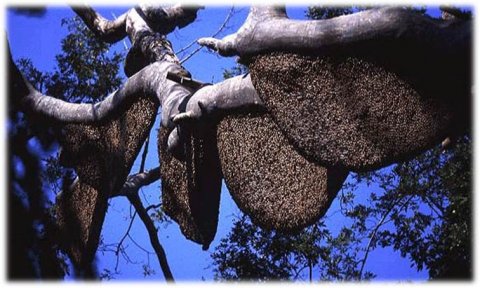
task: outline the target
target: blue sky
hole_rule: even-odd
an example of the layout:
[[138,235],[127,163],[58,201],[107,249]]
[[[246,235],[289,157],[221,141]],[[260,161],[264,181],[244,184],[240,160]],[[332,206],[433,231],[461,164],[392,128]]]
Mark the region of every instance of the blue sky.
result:
[[[14,59],[25,57],[32,59],[34,66],[41,71],[51,70],[54,66],[54,56],[60,52],[60,41],[67,33],[66,27],[60,27],[61,18],[71,17],[75,14],[69,8],[49,7],[43,18],[27,17],[7,11],[7,33]],[[193,281],[209,280],[213,278],[210,255],[219,242],[230,230],[234,217],[238,210],[224,185],[222,190],[218,232],[208,252],[202,251],[200,246],[186,239],[179,231],[177,224],[173,223],[166,226],[160,226],[160,240],[165,249],[173,274],[178,280]],[[157,274],[144,278],[142,274],[142,264],[128,264],[122,257],[119,261],[119,275],[114,276],[119,280],[162,280],[163,277],[155,255],[148,256],[144,250],[153,251],[142,222],[135,220],[131,233],[133,240],[127,239],[129,257],[135,262],[148,262]],[[377,273],[377,280],[421,280],[429,277],[425,271],[418,272],[410,267],[409,261],[401,258],[399,254],[387,249],[379,249],[372,251],[365,269]],[[216,6],[212,8],[207,6],[206,10],[201,10],[195,23],[181,30],[177,30],[168,36],[176,51],[198,38],[213,35],[224,20],[230,8],[226,6]],[[222,78],[222,71],[235,65],[235,58],[222,58],[203,49],[184,64],[195,78],[207,82],[219,82]],[[123,236],[129,223],[130,208],[126,199],[116,198],[111,201],[102,234],[105,243],[116,243]],[[160,183],[156,182],[142,190],[142,197],[145,205],[155,204],[159,202]],[[220,36],[234,32],[243,22],[249,9],[245,7],[237,7],[237,11],[225,30]],[[333,212],[340,209],[336,200],[327,214],[330,227],[341,226],[344,219]],[[116,259],[112,253],[98,254],[100,272],[104,267],[113,270]],[[119,7],[97,7],[97,11],[107,18],[122,14],[129,8]],[[158,166],[156,141],[151,140],[149,150],[149,155],[146,165],[147,169]],[[287,10],[290,17],[300,19],[304,17],[305,7],[294,7]],[[156,128],[160,126],[157,119],[150,139],[156,139]],[[121,42],[112,49],[123,50],[125,45]],[[131,171],[137,171],[139,167],[138,159]],[[135,243],[140,244],[143,248],[138,248]]]

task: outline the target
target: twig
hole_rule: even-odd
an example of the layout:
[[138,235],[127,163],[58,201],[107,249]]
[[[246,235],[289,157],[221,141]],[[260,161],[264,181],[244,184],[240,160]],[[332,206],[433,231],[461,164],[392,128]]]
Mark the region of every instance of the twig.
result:
[[134,214],[131,218],[131,220],[128,227],[126,232],[117,245],[117,250],[116,248],[115,254],[117,258],[116,260],[115,271],[117,271],[119,262],[119,253],[122,245],[127,236],[128,236],[134,221],[135,217],[136,217],[136,213],[134,213]]
[[310,258],[308,258],[308,262],[309,274],[309,282],[312,283],[312,277],[313,271],[312,271],[313,269],[312,262]]
[[[232,6],[226,18],[226,22],[225,20],[220,27],[221,27],[218,31],[214,33],[212,37],[214,37],[219,34],[226,25],[226,24],[233,14],[234,10],[234,6]],[[175,52],[175,54],[179,54],[185,51],[195,44],[197,44],[197,42],[198,41],[194,40],[186,46]]]
[[[226,26],[230,19],[233,15],[235,10],[233,5],[229,11],[224,21],[216,32],[211,36],[212,38],[216,37],[219,33],[221,33]],[[188,60],[197,53],[204,47],[200,46],[180,61],[180,64],[182,64]],[[175,53],[178,54],[186,50],[198,42],[195,40],[185,47],[179,51]]]
[[[293,279],[298,279],[300,277],[302,278],[300,279],[302,279],[304,278],[300,276],[300,273],[309,266],[304,265],[306,266],[304,266],[299,269],[298,269],[294,266],[292,267],[295,272],[295,277],[294,275]],[[297,261],[296,265],[299,265]]]
[[131,235],[128,235],[128,237],[133,244],[138,248],[146,253],[146,255],[155,254],[155,253],[148,250],[141,245],[137,242],[135,240]]
[[[126,250],[128,247],[127,245],[126,247],[122,247],[121,252],[122,257],[124,258],[127,263],[134,264],[139,264],[139,262],[138,261],[134,261],[131,259],[126,251]],[[127,236],[130,237],[130,236],[131,235]]]
[[158,204],[153,204],[146,207],[145,209],[147,212],[152,209],[159,208],[160,208],[162,204],[160,203]]
[[180,50],[175,52],[176,56],[177,55],[185,51],[198,42],[195,40],[193,41],[186,46],[181,49]]
[[[427,204],[431,209],[438,217],[438,218],[443,219],[444,215],[444,214],[443,210],[441,210],[443,207],[442,208],[438,206],[438,204],[433,201],[434,200],[429,198],[431,197],[426,196],[424,199]],[[441,211],[438,211],[439,210]]]

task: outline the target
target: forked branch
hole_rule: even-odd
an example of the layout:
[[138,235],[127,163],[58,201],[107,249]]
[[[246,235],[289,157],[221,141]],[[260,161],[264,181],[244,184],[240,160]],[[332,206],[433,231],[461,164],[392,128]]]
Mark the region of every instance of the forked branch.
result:
[[189,5],[177,4],[170,7],[161,7],[157,5],[152,5],[140,4],[136,10],[140,9],[139,13],[148,23],[151,28],[155,31],[161,33],[165,35],[172,32],[176,27],[181,28],[185,27],[191,23],[196,19],[198,10],[203,9],[203,6],[193,5]]
[[114,43],[119,41],[127,36],[126,29],[126,24],[127,12],[118,17],[114,20],[108,20],[103,17],[98,13],[91,7],[86,5],[81,6],[71,6],[72,10],[80,17],[87,26],[97,37],[106,42],[110,43]]
[[[188,101],[184,112],[177,115],[172,119],[175,124],[180,125],[189,125],[193,122],[211,120],[212,117],[228,113],[234,110],[243,109],[260,108],[265,106],[254,88],[249,74],[246,74],[227,79],[219,83],[203,87],[194,93]],[[176,151],[181,143],[182,136],[180,130],[177,126],[170,134],[168,138],[168,151]]]
[[133,42],[136,33],[143,30],[147,30],[165,35],[172,32],[177,27],[182,28],[193,22],[196,18],[197,11],[203,7],[199,6],[193,6],[175,5],[170,7],[166,7],[147,5],[140,5],[131,9],[114,20],[107,20],[98,13],[91,7],[86,4],[81,6],[71,6],[74,11],[84,22],[93,33],[102,40],[109,43],[114,43],[121,40],[128,35]]

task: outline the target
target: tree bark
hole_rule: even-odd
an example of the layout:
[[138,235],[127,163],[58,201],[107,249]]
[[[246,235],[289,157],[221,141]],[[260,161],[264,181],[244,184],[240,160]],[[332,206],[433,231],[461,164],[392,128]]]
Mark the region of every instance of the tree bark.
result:
[[148,171],[134,174],[127,177],[127,180],[123,186],[123,188],[117,193],[111,194],[110,197],[125,196],[138,193],[139,189],[143,187],[151,184],[160,179],[160,167],[155,168]]
[[[162,106],[162,124],[167,127],[173,125],[170,119],[178,113],[183,99],[191,94],[191,89],[166,79],[167,73],[184,74],[188,73],[180,66],[168,40],[161,33],[168,33],[177,27],[182,27],[192,22],[196,17],[198,7],[190,8],[175,6],[171,8],[146,8],[136,7],[114,21],[108,21],[89,7],[74,8],[75,12],[82,18],[90,29],[101,39],[108,42],[115,42],[128,35],[133,41],[139,40],[141,56],[151,61],[140,67],[138,72],[127,80],[122,87],[97,104],[73,104],[40,93],[24,78],[13,61],[9,50],[9,95],[15,108],[25,113],[38,115],[61,124],[78,123],[94,130],[101,126],[107,126],[112,122],[121,126],[121,139],[108,139],[108,132],[104,140],[116,142],[127,141],[127,148],[131,148],[127,138],[131,135],[125,122],[117,123],[118,117],[124,115],[130,104],[139,101],[138,97],[149,97]],[[94,188],[76,185],[76,192],[64,193],[75,198],[92,200],[86,206],[84,202],[70,199],[62,202],[67,209],[62,209],[75,219],[80,215],[86,214],[84,223],[76,223],[72,226],[69,218],[63,222],[67,228],[85,228],[78,233],[68,233],[68,229],[61,229],[66,234],[74,234],[66,244],[74,253],[73,263],[88,264],[92,261],[98,242],[101,227],[106,208],[106,200],[111,192],[120,189],[127,174],[117,175],[116,170],[132,166],[117,160],[116,167],[110,166],[110,173],[114,173],[114,177],[103,177],[100,187]],[[139,214],[149,233],[151,242],[159,260],[163,272],[168,281],[173,281],[173,277],[167,262],[166,256],[156,234],[156,229],[136,192],[142,186],[152,182],[159,178],[159,168],[129,178],[120,193],[125,193]],[[95,163],[105,156],[110,160],[117,150],[105,149],[105,154],[95,158]],[[154,27],[152,16],[164,15],[162,25]],[[111,184],[123,177],[118,188]],[[81,136],[78,145],[86,147]],[[68,209],[68,207],[76,204],[81,204]],[[110,148],[111,145],[99,145]],[[147,40],[145,36],[153,36]],[[100,174],[100,178],[108,173]]]
[[103,17],[93,9],[89,6],[84,5],[82,6],[71,6],[72,10],[80,17],[87,26],[97,37],[103,41],[110,43],[114,43],[119,41],[127,36],[126,29],[126,23],[127,13],[123,14],[114,20],[108,20]]
[[[196,90],[172,81],[167,81],[166,73],[185,74],[170,46],[152,46],[158,42],[140,43],[147,36],[165,35],[176,28],[186,26],[195,19],[198,8],[186,9],[180,6],[163,9],[141,6],[132,9],[113,21],[108,21],[89,7],[74,8],[74,10],[97,36],[107,42],[115,42],[127,36],[141,46],[140,52],[148,61],[159,61],[150,64],[129,78],[122,87],[100,102],[93,104],[74,104],[43,95],[24,79],[10,56],[9,58],[10,80],[9,93],[14,96],[12,103],[27,113],[34,113],[62,123],[96,123],[109,120],[111,116],[122,112],[122,108],[139,95],[156,99],[162,107],[162,125],[171,129],[195,121],[210,121],[214,118],[240,109],[263,108],[264,104],[253,85],[249,74],[232,78],[217,84],[203,87],[190,96]],[[303,53],[318,55],[346,47],[353,47],[359,43],[369,43],[368,47],[378,47],[376,43],[386,41],[393,43],[413,43],[414,47],[428,47],[421,50],[452,62],[464,51],[468,51],[471,35],[471,21],[436,20],[399,8],[380,8],[327,20],[305,21],[288,20],[284,8],[268,7],[253,7],[245,23],[238,32],[222,39],[204,38],[198,40],[199,44],[214,49],[224,56],[238,55],[245,59],[259,54],[277,51]],[[167,279],[173,279],[162,247],[154,235],[157,231],[135,192],[139,187],[158,178],[157,170],[135,175],[126,182],[120,194],[126,193],[147,227],[153,245]],[[172,150],[181,143],[180,129],[175,128],[168,138],[168,149]],[[170,52],[173,57],[161,58]],[[397,52],[389,51],[394,57]],[[158,54],[153,48],[161,50]],[[378,51],[367,51],[372,54]]]
[[16,95],[12,102],[20,106],[19,109],[26,113],[33,113],[61,123],[96,123],[104,121],[116,113],[129,102],[139,95],[152,98],[157,99],[162,107],[162,122],[165,126],[172,125],[170,118],[179,113],[178,106],[184,98],[191,94],[191,90],[177,83],[166,79],[167,72],[180,73],[184,71],[178,64],[166,62],[157,62],[149,65],[133,76],[128,79],[121,88],[112,93],[100,102],[92,104],[83,103],[77,104],[64,101],[50,96],[44,95],[39,92],[23,77],[11,58],[9,56],[10,84],[11,95]]
[[470,23],[466,22],[436,20],[405,9],[392,7],[373,9],[325,20],[298,21],[287,19],[284,7],[252,7],[244,24],[235,34],[229,35],[220,40],[212,38],[202,38],[198,40],[199,44],[217,51],[220,55],[227,56],[238,55],[242,57],[255,55],[271,51],[322,53],[355,43],[367,41],[381,41],[387,39],[416,42],[420,45],[428,45],[433,50],[448,52],[457,49],[458,45],[470,39],[471,30]]
[[197,11],[203,7],[199,6],[187,6],[177,5],[165,8],[157,6],[141,5],[131,9],[114,20],[108,20],[103,17],[88,5],[81,6],[72,6],[72,10],[80,17],[91,31],[101,40],[110,43],[114,43],[119,41],[128,35],[133,42],[136,33],[145,30],[151,30],[165,35],[172,32],[177,27],[183,28],[195,20]]
[[[173,118],[173,122],[180,124],[193,121],[207,121],[213,117],[220,116],[230,113],[234,110],[258,108],[263,108],[263,102],[258,95],[251,81],[250,74],[247,74],[234,77],[213,85],[206,86],[196,91],[188,101],[186,105],[185,112],[179,114]],[[181,142],[182,136],[177,126],[170,134],[168,141],[168,151],[175,151],[178,146]]]
[[[317,53],[356,42],[369,41],[378,41],[383,38],[391,38],[403,41],[415,41],[425,44],[427,40],[432,50],[442,50],[444,56],[470,40],[470,23],[466,22],[435,20],[404,9],[396,8],[373,9],[349,15],[326,20],[306,21],[287,20],[284,8],[268,7],[252,7],[246,22],[237,32],[222,39],[204,38],[197,40],[200,44],[214,49],[223,55],[251,55],[274,50],[291,51],[310,51]],[[156,63],[146,68],[128,80],[122,88],[113,93],[102,102],[94,104],[77,104],[67,103],[57,99],[43,96],[24,80],[18,81],[23,78],[11,60],[10,63],[10,72],[19,83],[24,82],[19,89],[15,89],[20,95],[23,108],[63,122],[93,122],[105,119],[132,95],[141,90],[148,97],[158,97],[162,106],[162,124],[173,127],[169,119],[179,113],[178,106],[191,91],[168,81],[163,81],[167,71],[179,73],[182,68],[166,63]],[[244,91],[234,86],[219,89],[215,88],[203,88],[187,105],[187,114],[177,116],[177,120],[196,117],[201,114],[199,110],[202,104],[207,103],[207,109],[232,107],[249,103],[250,98],[243,103],[234,96],[235,100],[227,99],[239,92],[249,93],[255,89],[250,87]],[[91,8],[73,8],[95,32],[102,34],[116,33],[123,24],[123,15],[113,22],[107,22]],[[195,9],[187,10],[177,7],[164,11],[166,19],[181,19],[182,12],[191,16]],[[248,85],[247,81],[236,79],[237,83]],[[229,93],[221,95],[217,93],[224,93],[226,88]],[[139,28],[131,36],[144,28]],[[208,97],[206,92],[211,93]]]

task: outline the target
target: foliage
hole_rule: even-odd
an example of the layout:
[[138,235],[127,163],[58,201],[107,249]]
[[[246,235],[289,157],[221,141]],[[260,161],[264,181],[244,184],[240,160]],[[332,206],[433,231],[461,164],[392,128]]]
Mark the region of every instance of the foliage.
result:
[[[311,19],[318,20],[323,20],[332,18],[344,15],[352,14],[352,13],[370,9],[374,8],[379,6],[366,5],[356,6],[331,6],[317,5],[315,6],[310,6],[306,12],[306,17]],[[417,12],[421,14],[426,14],[426,6],[402,6],[406,9],[410,9]]]
[[67,19],[62,19],[62,25],[66,25],[70,33],[62,40],[61,45],[63,53],[56,56],[57,67],[54,73],[50,75],[47,84],[47,94],[57,97],[60,97],[70,102],[85,102],[90,101],[97,102],[116,89],[121,85],[123,79],[118,76],[120,64],[124,55],[117,52],[109,53],[109,49],[110,45],[97,39],[94,35],[83,23],[78,17]]
[[229,69],[223,69],[223,77],[224,79],[228,79],[236,76],[248,73],[248,67],[244,65],[240,64],[237,63],[237,64]]
[[[234,222],[232,230],[219,244],[211,256],[213,260],[215,277],[218,280],[255,280],[259,281],[272,280],[313,280],[314,269],[319,271],[319,280],[350,280],[358,278],[360,274],[357,267],[356,256],[357,251],[349,249],[351,245],[357,241],[349,230],[343,230],[335,238],[326,227],[324,221],[320,221],[297,234],[290,235],[262,229],[252,223],[246,215],[242,216]],[[373,277],[373,273],[365,272],[361,278],[365,280]]]
[[[335,235],[333,227],[325,225],[325,218],[316,224],[303,230],[299,235],[284,235],[271,231],[265,231],[251,223],[245,215],[235,221],[233,230],[223,239],[212,255],[217,279],[234,280],[253,280],[304,279],[303,270],[312,266],[319,270],[319,280],[366,280],[376,276],[365,269],[369,253],[376,248],[390,247],[409,259],[412,266],[419,270],[428,269],[430,279],[451,279],[464,280],[472,278],[471,241],[471,145],[469,137],[464,137],[453,150],[443,151],[439,148],[432,149],[410,161],[398,164],[381,170],[363,174],[353,174],[352,180],[345,185],[338,198],[340,203],[344,226]],[[368,190],[372,191],[368,196],[364,195]]]
[[330,7],[322,6],[310,6],[307,11],[306,14],[307,18],[318,20],[328,19],[339,16],[350,14],[354,12],[354,7],[350,6],[333,6],[335,7],[328,6]]
[[[8,126],[9,146],[9,189],[8,204],[9,266],[8,277],[12,279],[49,278],[54,279],[63,278],[68,271],[66,255],[62,253],[55,232],[55,220],[52,211],[55,195],[61,191],[65,185],[69,185],[74,177],[73,171],[61,167],[58,162],[58,145],[56,135],[61,131],[45,124],[43,119],[27,118],[11,104],[9,112]],[[78,18],[63,20],[70,32],[62,42],[62,53],[56,56],[57,66],[53,72],[42,72],[35,69],[30,59],[19,59],[16,64],[28,80],[41,92],[61,99],[74,102],[97,101],[120,86],[122,79],[118,74],[118,69],[122,56],[119,52],[109,55],[109,45],[100,43]]]
[[[66,272],[64,257],[58,250],[58,244],[55,240],[55,221],[50,209],[51,203],[48,192],[42,186],[42,172],[41,154],[53,149],[55,145],[54,130],[44,128],[36,121],[30,121],[22,114],[12,109],[9,113],[8,123],[9,191],[7,198],[8,208],[8,243],[9,247],[7,259],[8,263],[8,277],[13,280],[39,278],[49,279],[62,278]],[[41,79],[41,73],[33,69],[28,70],[30,62],[22,61],[19,66],[26,68],[27,77]]]
[[[351,188],[347,188],[348,193],[353,193],[356,186],[364,183],[375,189],[368,199],[369,207],[363,210],[361,205],[353,205],[353,201],[345,201],[346,216],[357,222],[353,227],[355,232],[360,235],[369,235],[371,243],[369,246],[373,249],[377,246],[384,247],[391,247],[410,259],[412,267],[415,266],[418,270],[427,269],[431,279],[470,279],[472,274],[471,256],[471,139],[464,136],[451,151],[442,151],[440,147],[432,149],[410,161],[398,164],[391,168],[356,176],[356,179]],[[359,222],[367,223],[372,220],[376,221],[375,233],[365,234],[363,226]],[[367,227],[366,231],[373,231]]]

